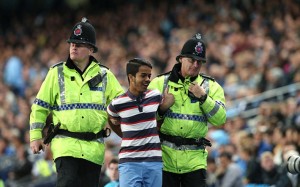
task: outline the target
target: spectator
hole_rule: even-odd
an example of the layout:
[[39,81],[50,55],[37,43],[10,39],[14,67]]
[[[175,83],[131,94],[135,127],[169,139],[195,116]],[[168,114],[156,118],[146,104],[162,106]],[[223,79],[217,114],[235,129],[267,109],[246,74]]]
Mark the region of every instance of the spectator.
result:
[[[10,86],[11,86],[11,88],[15,94],[23,97],[25,93],[25,84],[22,75],[23,65],[22,61],[19,57],[15,55],[14,57],[14,55],[10,57],[9,58],[6,63],[4,70],[3,78],[5,83]],[[16,49],[16,54],[19,54],[21,49],[19,48]]]
[[117,159],[113,159],[108,163],[107,172],[110,179],[110,182],[105,185],[104,187],[119,187],[119,180],[118,161]]
[[32,171],[33,178],[32,183],[36,186],[34,187],[41,186],[55,186],[56,182],[56,170],[55,165],[53,161],[53,156],[49,146],[47,147],[44,152],[42,157],[36,161],[34,163]]
[[261,182],[261,174],[260,176],[261,167],[260,167],[258,159],[255,154],[254,150],[248,147],[243,147],[240,154],[241,154],[241,159],[243,159],[245,161],[246,165],[246,170],[244,179],[244,183],[248,185],[253,184],[260,184]]
[[207,187],[216,187],[216,182],[217,178],[216,173],[217,168],[217,164],[215,160],[216,159],[212,157],[208,157],[207,162],[207,179],[206,181]]
[[39,177],[48,177],[52,175],[55,171],[55,167],[53,163],[53,159],[52,154],[50,149],[46,149],[44,153],[44,154],[43,158],[36,161],[33,167],[32,173],[34,174],[32,175],[38,178]]
[[277,166],[274,162],[273,155],[272,153],[267,151],[267,152],[262,153],[260,161],[260,163],[262,170],[261,169],[262,180],[261,184],[267,185],[270,186],[274,185],[275,186],[286,187],[290,187],[293,185],[288,177],[287,172],[283,167]]
[[288,158],[293,155],[294,156],[299,156],[299,154],[297,150],[296,149],[295,145],[291,144],[286,144],[286,145],[283,150],[283,163],[281,166],[281,171],[280,178],[277,182],[276,180],[276,186],[293,187],[298,187],[300,184],[300,174],[293,174],[289,172],[288,171],[286,166]]
[[14,184],[20,184],[24,182],[29,181],[31,180],[31,176],[32,164],[28,159],[28,154],[27,152],[22,145],[20,145],[17,150],[17,160],[15,164],[14,162],[14,166],[12,169],[8,174],[8,180],[6,181],[6,185],[9,186],[13,185]]
[[216,187],[240,187],[244,186],[243,183],[243,178],[242,174],[241,169],[237,164],[232,161],[232,154],[228,152],[221,152],[218,158],[219,162],[218,166],[217,164],[216,176],[217,178],[216,183]]

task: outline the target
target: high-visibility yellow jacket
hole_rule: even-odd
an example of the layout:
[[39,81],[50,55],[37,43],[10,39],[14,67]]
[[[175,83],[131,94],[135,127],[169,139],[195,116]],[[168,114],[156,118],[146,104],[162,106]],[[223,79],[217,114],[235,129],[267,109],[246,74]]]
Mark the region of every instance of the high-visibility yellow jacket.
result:
[[5,187],[4,183],[2,179],[0,179],[0,187]]
[[37,175],[41,177],[48,177],[52,175],[52,174],[56,172],[56,168],[55,165],[51,159],[51,161],[43,159],[41,159],[36,162],[34,167],[33,170],[35,173]]
[[[222,88],[214,79],[207,76],[199,75],[197,77],[189,78],[184,78],[179,75],[181,64],[177,63],[174,67],[172,71],[163,75],[157,77],[152,80],[148,88],[151,89],[158,89],[162,93],[167,86],[169,89],[169,93],[173,94],[176,102],[170,108],[164,116],[164,120],[160,129],[161,132],[168,135],[178,136],[185,138],[192,138],[197,139],[203,137],[205,137],[208,131],[208,123],[215,126],[219,126],[225,123],[226,119],[225,100],[224,92]],[[207,150],[203,149],[203,147],[194,145],[186,145],[176,146],[173,142],[163,141],[162,144],[164,170],[166,171],[180,174],[194,171],[202,168],[206,169],[207,163]],[[205,87],[208,96],[204,103],[200,105],[199,101],[195,99],[191,99],[188,95],[188,89],[190,84],[195,81],[201,84]]]
[[[90,57],[90,63],[82,75],[76,70],[73,62],[69,59],[65,62],[59,63],[51,67],[40,89],[32,106],[32,111],[30,115],[30,141],[37,140],[42,138],[42,129],[44,128],[46,119],[50,112],[53,112],[53,124],[61,123],[60,129],[65,129],[71,132],[90,132],[97,133],[105,127],[107,120],[106,108],[113,98],[125,92],[111,71],[105,67],[99,64],[95,58]],[[104,142],[102,138],[92,141],[81,140],[57,134],[50,144],[54,159],[64,156],[68,156],[85,159],[100,165],[103,164],[104,156]],[[94,86],[89,85],[89,80],[99,74],[101,75],[101,82]]]

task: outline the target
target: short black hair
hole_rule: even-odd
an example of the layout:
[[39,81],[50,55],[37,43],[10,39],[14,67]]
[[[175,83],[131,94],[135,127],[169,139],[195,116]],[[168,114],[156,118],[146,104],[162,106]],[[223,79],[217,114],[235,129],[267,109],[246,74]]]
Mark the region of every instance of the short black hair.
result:
[[139,71],[139,67],[144,65],[150,67],[152,70],[152,66],[150,62],[144,59],[140,58],[136,58],[129,60],[126,67],[126,72],[127,76],[130,74],[134,76],[135,76],[138,71]]
[[112,158],[109,163],[108,165],[113,164],[118,164],[119,162],[117,158]]
[[224,157],[228,159],[228,160],[232,160],[232,154],[229,152],[225,151],[221,153],[220,153],[219,157]]

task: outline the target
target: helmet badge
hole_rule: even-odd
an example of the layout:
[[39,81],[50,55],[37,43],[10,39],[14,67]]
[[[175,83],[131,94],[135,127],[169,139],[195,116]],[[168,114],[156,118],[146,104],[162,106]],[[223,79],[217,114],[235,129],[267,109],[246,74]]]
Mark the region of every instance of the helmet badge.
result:
[[82,34],[82,27],[81,29],[82,25],[77,25],[77,26],[74,31],[74,35],[78,36]]
[[83,17],[81,21],[82,22],[87,22],[89,20],[85,17]]
[[198,33],[194,36],[196,39],[200,39],[198,40],[202,39],[202,35],[199,33]]
[[197,54],[198,55],[203,52],[203,47],[201,42],[198,42],[196,46],[195,47],[195,51]]

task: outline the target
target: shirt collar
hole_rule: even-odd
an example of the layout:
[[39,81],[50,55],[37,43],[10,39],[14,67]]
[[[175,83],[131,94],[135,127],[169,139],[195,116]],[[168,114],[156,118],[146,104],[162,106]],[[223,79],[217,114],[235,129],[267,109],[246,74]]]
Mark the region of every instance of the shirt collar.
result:
[[143,93],[138,96],[133,95],[128,89],[126,93],[132,100],[137,100],[137,102],[140,98],[140,101],[145,97],[146,93],[146,92]]

